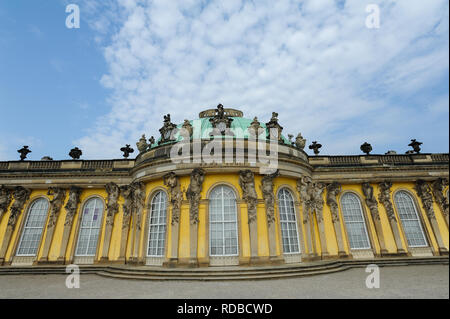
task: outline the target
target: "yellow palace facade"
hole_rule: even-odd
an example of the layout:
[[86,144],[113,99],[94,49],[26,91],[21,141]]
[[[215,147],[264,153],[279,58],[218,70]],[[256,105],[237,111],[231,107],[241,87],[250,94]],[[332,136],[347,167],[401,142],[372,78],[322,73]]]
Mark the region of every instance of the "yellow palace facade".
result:
[[[199,118],[177,125],[172,123],[169,115],[165,116],[160,139],[142,137],[137,144],[138,154],[135,159],[129,159],[130,147],[123,148],[126,158],[113,160],[81,160],[78,148],[70,154],[74,159],[57,161],[46,157],[39,161],[25,160],[0,162],[0,266],[82,264],[86,265],[119,264],[145,265],[161,267],[199,267],[257,265],[278,265],[328,259],[374,259],[449,255],[448,154],[420,153],[419,142],[413,140],[413,151],[402,154],[371,155],[369,144],[362,145],[363,155],[333,156],[318,155],[320,144],[314,142],[309,146],[317,154],[309,157],[304,150],[306,141],[300,134],[292,141],[293,136],[284,137],[275,112],[267,123],[244,118],[241,111],[219,107],[201,112]],[[268,164],[277,164],[267,170]]]

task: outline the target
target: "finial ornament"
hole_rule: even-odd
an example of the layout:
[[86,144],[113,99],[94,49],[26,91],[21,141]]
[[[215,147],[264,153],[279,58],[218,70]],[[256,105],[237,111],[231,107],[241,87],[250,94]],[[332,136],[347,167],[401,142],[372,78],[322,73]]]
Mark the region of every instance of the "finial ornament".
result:
[[20,156],[20,160],[22,161],[26,159],[27,155],[28,154],[32,152],[28,147],[30,146],[23,146],[23,148],[19,150],[16,151],[21,154]]
[[301,133],[299,133],[296,138],[295,140],[295,144],[298,149],[303,150],[306,144],[306,139],[304,139]]
[[309,145],[309,149],[312,149],[313,150],[315,155],[318,155],[320,153],[319,149],[323,146],[320,144],[316,142],[318,141],[313,141],[311,145]]
[[82,156],[82,152],[78,147],[74,147],[76,148],[71,149],[69,153],[69,156],[76,160],[79,159],[80,159],[81,154]]
[[225,136],[223,135],[234,136],[234,134],[231,130],[231,122],[232,124],[233,120],[231,117],[226,114],[224,108],[222,104],[219,104],[216,109],[215,111],[215,115],[211,118],[209,120],[213,127],[213,130],[208,134],[211,136],[220,135]]
[[130,154],[134,152],[134,149],[130,147],[130,144],[126,144],[126,146],[121,148],[120,151],[122,151],[124,153],[123,156],[124,158],[128,158]]
[[411,139],[411,143],[407,145],[411,147],[412,147],[414,152],[419,153],[420,153],[421,148],[420,147],[423,143],[418,141],[415,139]]
[[361,151],[363,152],[367,155],[369,155],[372,150],[372,148],[371,144],[370,144],[366,142],[360,146]]

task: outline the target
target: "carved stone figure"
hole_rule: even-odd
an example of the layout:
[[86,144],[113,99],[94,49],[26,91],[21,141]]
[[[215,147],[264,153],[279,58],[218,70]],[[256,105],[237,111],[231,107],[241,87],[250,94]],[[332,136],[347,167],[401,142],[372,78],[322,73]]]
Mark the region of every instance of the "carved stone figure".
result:
[[147,150],[149,146],[146,141],[146,138],[144,133],[142,136],[136,144],[136,145],[138,149],[139,153],[143,153],[143,152],[147,151]]
[[66,192],[64,189],[55,187],[49,187],[47,194],[48,195],[53,196],[53,198],[50,202],[50,215],[47,227],[50,228],[55,226],[62,206],[65,198]]
[[243,171],[239,171],[239,184],[242,190],[243,194],[243,199],[247,202],[248,208],[248,219],[250,223],[256,220],[256,216],[257,194],[255,188],[254,177],[254,173],[250,170],[245,170]]
[[7,210],[11,201],[11,197],[12,193],[11,189],[7,188],[2,185],[0,188],[0,222],[1,220],[3,215]]
[[296,138],[295,143],[296,147],[301,150],[304,150],[304,148],[306,144],[306,139],[304,139],[301,133],[299,133]]
[[9,217],[8,224],[8,226],[13,228],[16,224],[18,217],[20,214],[26,202],[29,198],[32,191],[21,186],[16,186],[13,192],[13,195],[14,201],[10,209],[11,213]]
[[304,209],[304,215],[303,213],[304,218],[303,223],[306,224],[309,220],[309,214],[311,203],[311,197],[309,191],[308,191],[311,186],[312,182],[311,178],[308,176],[302,176],[297,182],[297,188],[299,192],[300,196],[300,201],[302,202]]
[[193,135],[193,127],[188,119],[185,119],[183,124],[182,127],[187,133],[189,138],[191,138]]
[[106,183],[105,188],[108,194],[107,205],[106,203],[107,209],[107,213],[106,224],[112,226],[114,223],[114,218],[118,211],[119,207],[117,202],[119,197],[120,191],[119,187],[115,184],[115,183],[111,182],[107,184]]
[[265,175],[262,179],[261,185],[261,189],[265,203],[267,220],[269,225],[275,221],[274,205],[275,203],[275,198],[273,188],[274,190],[274,186],[273,179],[279,175],[279,171],[278,170],[274,173],[269,175]]
[[378,199],[383,205],[385,208],[387,215],[389,219],[395,222],[397,222],[394,211],[392,203],[390,197],[392,182],[387,181],[379,183],[380,193]]
[[336,182],[332,182],[334,183],[329,184],[326,186],[327,190],[327,197],[326,195],[327,200],[327,204],[330,208],[332,215],[332,219],[333,223],[338,222],[339,220],[339,213],[337,200],[337,196],[342,190],[342,185]]
[[151,143],[147,146],[151,147],[151,145],[155,144],[155,140],[154,136],[151,136],[150,140],[149,138],[149,143]]
[[448,186],[449,182],[448,179],[444,178],[439,178],[432,183],[432,190],[435,200],[437,203],[441,208],[445,216],[448,217],[449,213],[449,202],[447,196],[444,196],[443,192],[445,187]]
[[28,154],[32,152],[28,147],[30,146],[23,146],[24,147],[16,152],[20,153],[20,160],[22,161],[26,159],[27,155]]
[[282,135],[281,135],[283,128],[278,122],[278,113],[276,112],[272,112],[272,116],[270,120],[266,125],[267,131],[267,139],[274,140],[282,141]]
[[260,125],[260,123],[257,118],[255,116],[249,127],[248,128],[249,135],[254,138],[258,138],[259,135],[264,132],[264,128]]
[[172,225],[179,223],[181,204],[183,199],[183,195],[180,189],[180,186],[178,178],[175,173],[171,172],[163,176],[164,185],[165,185],[169,188],[170,200],[172,207],[172,222],[171,220]]
[[190,183],[186,193],[186,197],[190,203],[190,220],[192,224],[196,224],[199,222],[198,217],[199,203],[201,198],[201,194],[203,182],[205,177],[205,171],[199,168],[195,168],[192,172],[190,178]]
[[323,221],[323,207],[324,201],[322,195],[325,188],[325,184],[321,182],[315,183],[317,182],[313,182],[310,186],[308,190],[311,200],[310,209],[316,211],[317,220],[319,223]]
[[122,228],[128,228],[129,226],[130,219],[128,218],[131,216],[133,209],[133,187],[130,185],[124,185],[120,187],[120,192],[124,199],[124,202],[122,206],[124,215]]
[[374,191],[372,186],[367,182],[366,182],[362,184],[362,190],[365,197],[365,202],[369,208],[371,214],[374,219],[380,221],[380,218],[378,208],[378,203],[374,195]]
[[75,216],[79,202],[80,202],[81,188],[75,186],[71,186],[69,193],[69,197],[67,202],[65,206],[66,213],[65,226],[69,226],[72,225],[74,216]]
[[143,183],[141,182],[135,182],[131,185],[133,189],[133,205],[135,210],[134,213],[135,213],[136,225],[137,230],[141,230],[141,221],[145,200],[145,187]]
[[219,135],[223,135],[234,136],[234,134],[231,130],[231,124],[233,120],[230,116],[226,115],[222,104],[218,104],[216,111],[214,116],[209,119],[209,120],[213,127],[213,130],[208,134],[211,136]]
[[176,139],[174,137],[178,130],[176,125],[171,122],[170,114],[168,114],[164,116],[164,122],[163,127],[159,130],[161,135],[161,138],[158,144],[175,141],[174,140]]
[[422,205],[429,219],[434,219],[435,217],[433,206],[433,199],[430,186],[429,187],[428,183],[423,180],[417,180],[414,188],[421,199],[422,203]]

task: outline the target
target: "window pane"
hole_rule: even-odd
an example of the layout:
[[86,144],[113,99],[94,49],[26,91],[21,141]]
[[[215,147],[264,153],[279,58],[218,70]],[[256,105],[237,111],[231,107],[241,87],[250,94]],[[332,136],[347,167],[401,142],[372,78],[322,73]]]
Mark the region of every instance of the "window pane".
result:
[[279,209],[280,221],[282,238],[283,250],[284,253],[300,253],[298,242],[298,234],[295,209],[293,197],[288,189],[284,188],[278,192]]
[[232,189],[226,186],[221,185],[212,190],[210,196],[209,216],[210,222],[210,256],[231,255],[238,255],[237,215],[236,198]]
[[41,237],[45,223],[47,218],[48,206],[48,201],[42,198],[37,200],[30,206],[29,211],[20,242],[18,247],[17,254],[18,256],[22,255],[28,255],[32,256],[36,255],[38,250]]
[[341,201],[342,212],[347,231],[349,241],[351,249],[371,249],[365,222],[363,215],[361,204],[359,198],[355,195],[351,193],[347,193],[342,196]]
[[411,196],[407,193],[403,191],[400,191],[395,194],[395,204],[402,223],[409,247],[422,247],[427,246],[427,244],[419,218],[417,212],[416,207]]
[[103,201],[99,198],[92,198],[87,201],[82,210],[82,218],[79,233],[77,247],[75,255],[78,256],[95,256],[98,242],[103,214],[104,207],[103,206]]
[[167,209],[167,194],[163,191],[158,191],[153,198],[151,204],[151,208],[149,222],[149,232],[148,247],[147,256],[164,256],[165,244],[166,227]]

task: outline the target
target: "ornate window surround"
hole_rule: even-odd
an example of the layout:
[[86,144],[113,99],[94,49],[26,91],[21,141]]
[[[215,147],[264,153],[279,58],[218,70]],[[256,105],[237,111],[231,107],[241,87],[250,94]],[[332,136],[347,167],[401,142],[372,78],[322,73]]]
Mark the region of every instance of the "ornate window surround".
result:
[[[106,218],[106,202],[103,196],[96,194],[94,194],[87,197],[79,204],[76,217],[74,217],[74,222],[72,226],[72,230],[74,233],[72,243],[70,249],[70,263],[79,263],[92,264],[96,262],[99,258],[101,253],[101,249],[100,244],[102,239],[104,235]],[[101,226],[99,234],[95,256],[87,257],[79,257],[75,256],[76,246],[77,248],[79,234],[81,226],[82,214],[84,208],[87,202],[93,198],[99,198],[102,202],[103,206]]]
[[[10,259],[12,262],[12,264],[24,264],[31,265],[36,261],[38,256],[40,252],[43,241],[45,230],[47,226],[49,217],[50,207],[50,201],[48,197],[44,195],[39,195],[32,197],[28,200],[26,205],[21,215],[22,215],[19,227],[16,226],[17,230],[15,238],[13,243],[13,247],[11,251]],[[23,235],[24,228],[30,212],[32,206],[38,199],[44,199],[48,202],[47,212],[47,216],[43,228],[39,242],[38,249],[35,256],[17,256],[18,247]]]

